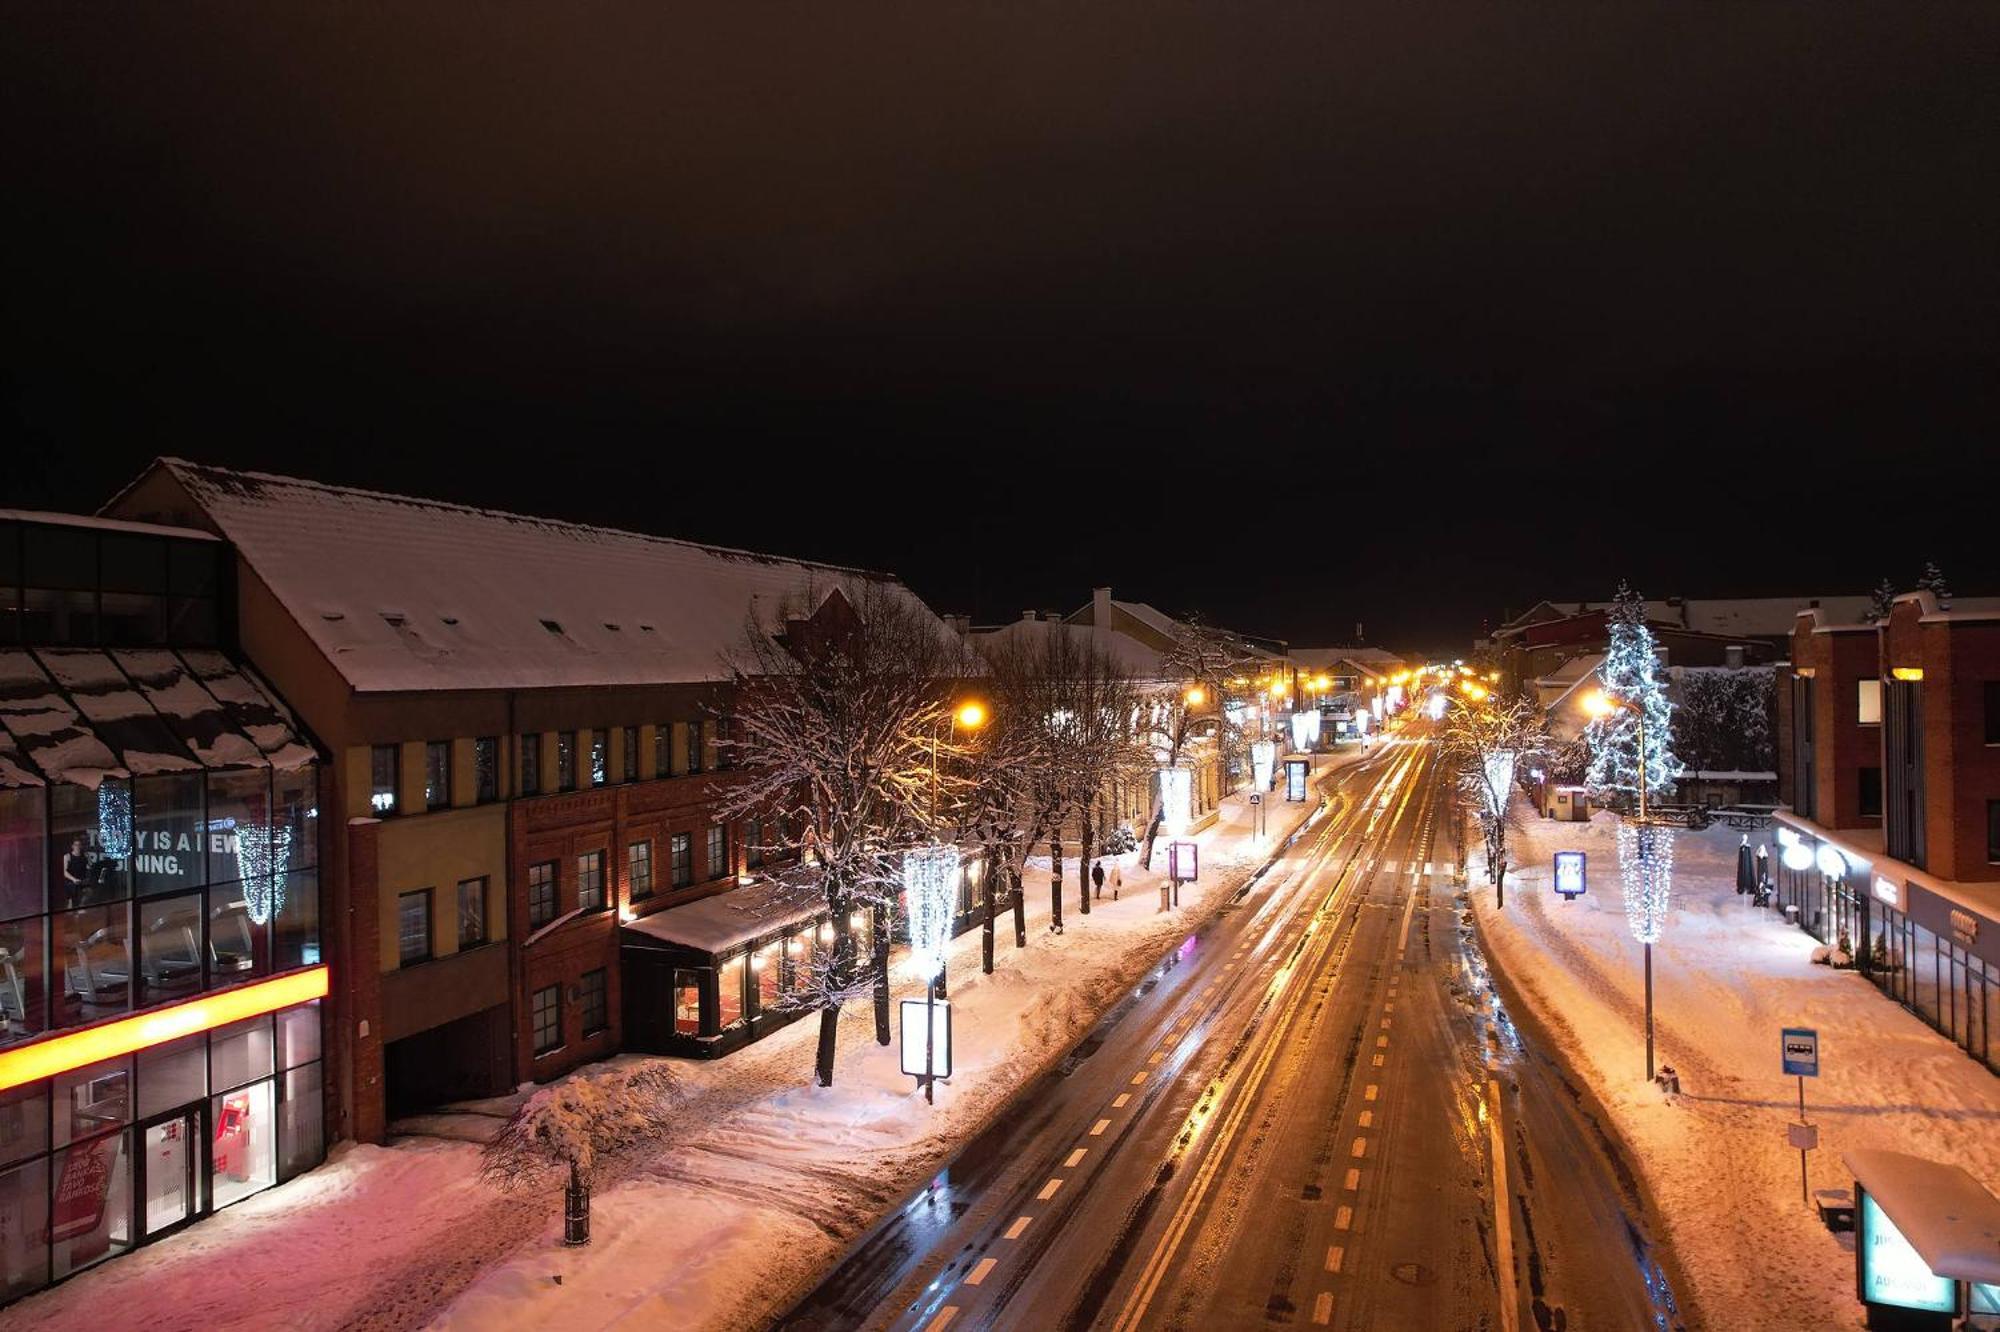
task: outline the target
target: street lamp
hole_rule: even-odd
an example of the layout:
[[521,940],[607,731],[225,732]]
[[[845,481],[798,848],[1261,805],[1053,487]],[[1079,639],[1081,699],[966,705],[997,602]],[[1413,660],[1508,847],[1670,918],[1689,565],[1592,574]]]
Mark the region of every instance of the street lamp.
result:
[[[952,900],[956,892],[960,868],[958,847],[933,837],[932,843],[906,852],[903,875],[911,927],[912,956],[925,980],[925,1072],[923,1082],[927,1102],[934,1103],[935,1003],[945,983],[945,948],[949,938]],[[949,724],[953,737],[960,728],[975,730],[984,725],[988,715],[984,704],[970,699],[951,710]],[[939,783],[939,747],[944,727],[942,723],[932,729],[930,818],[935,826]],[[887,948],[878,941],[878,957],[885,956]],[[886,986],[886,980],[878,977],[878,984]]]
[[1592,718],[1601,720],[1629,708],[1637,723],[1638,789],[1638,815],[1634,824],[1619,826],[1619,848],[1628,926],[1644,947],[1647,1080],[1655,1074],[1655,1035],[1652,945],[1660,936],[1671,888],[1672,834],[1668,828],[1652,826],[1648,809],[1649,768],[1646,744],[1645,709],[1600,689],[1583,698],[1584,709]]

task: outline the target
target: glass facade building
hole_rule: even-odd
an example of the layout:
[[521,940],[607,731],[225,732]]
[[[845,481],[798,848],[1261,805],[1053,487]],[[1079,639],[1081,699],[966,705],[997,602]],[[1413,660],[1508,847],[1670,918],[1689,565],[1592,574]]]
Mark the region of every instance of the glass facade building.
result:
[[0,1300],[13,1300],[319,1164],[325,1145],[320,1006],[319,763],[283,708],[223,651],[228,547],[198,535],[116,524],[0,519]]

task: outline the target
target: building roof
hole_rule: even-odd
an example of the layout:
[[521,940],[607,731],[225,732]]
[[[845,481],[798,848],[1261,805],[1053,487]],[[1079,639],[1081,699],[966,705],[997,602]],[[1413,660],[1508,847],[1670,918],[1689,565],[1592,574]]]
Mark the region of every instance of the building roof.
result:
[[[1830,619],[1857,620],[1870,608],[1870,596],[1829,596],[1789,595],[1757,598],[1680,598],[1654,599],[1645,601],[1647,623],[1722,637],[1751,638],[1781,638],[1791,634],[1797,615],[1816,606]],[[1523,634],[1531,625],[1607,611],[1614,605],[1611,601],[1542,602],[1493,631],[1496,638],[1511,638]]]
[[1844,1153],[1842,1158],[1861,1187],[1873,1198],[1935,1276],[1984,1283],[2000,1283],[2000,1200],[1960,1166],[1891,1151],[1859,1148]]
[[1165,678],[1161,652],[1133,637],[1106,626],[1076,624],[1042,618],[1024,618],[1005,625],[975,629],[968,640],[977,651],[996,645],[1018,645],[1031,649],[1044,645],[1050,633],[1059,632],[1077,644],[1101,651],[1126,675],[1137,681],[1153,681]]
[[150,649],[104,651],[74,648],[0,649],[0,787],[32,786],[59,780],[95,789],[105,778],[266,766],[293,768],[312,762],[313,752],[297,735],[287,714],[220,653]]
[[720,679],[752,620],[768,630],[780,628],[784,613],[803,614],[837,586],[860,606],[859,587],[873,583],[916,602],[914,595],[890,575],[691,542],[163,458],[156,466],[170,473],[298,622],[353,689],[363,692],[660,684]]
[[1408,663],[1401,657],[1382,648],[1364,647],[1330,647],[1326,648],[1292,648],[1289,653],[1290,659],[1303,669],[1318,671],[1328,669],[1345,661],[1372,673],[1403,667]]
[[714,954],[724,952],[784,928],[814,919],[828,910],[825,895],[817,881],[800,873],[749,885],[733,888],[688,904],[649,914],[626,924],[624,929],[653,939]]

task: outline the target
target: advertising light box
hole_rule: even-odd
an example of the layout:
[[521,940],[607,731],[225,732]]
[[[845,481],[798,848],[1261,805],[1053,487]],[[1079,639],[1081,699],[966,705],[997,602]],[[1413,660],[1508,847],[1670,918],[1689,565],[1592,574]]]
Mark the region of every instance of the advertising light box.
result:
[[1559,895],[1572,899],[1585,893],[1587,876],[1587,853],[1580,851],[1556,851],[1554,858],[1554,888]]
[[1862,1189],[1858,1221],[1857,1243],[1861,1278],[1861,1295],[1864,1302],[1949,1314],[1956,1311],[1956,1282],[1935,1275],[1867,1191]]
[[[926,1000],[919,998],[899,1001],[901,1071],[906,1075],[921,1078],[926,1075],[926,1054],[924,1036]],[[937,1079],[946,1080],[952,1076],[951,1009],[949,1001],[938,1000],[931,1003],[932,1043],[930,1071]]]
[[1307,799],[1307,786],[1308,764],[1304,759],[1287,759],[1285,763],[1286,789],[1286,800],[1292,802],[1301,802]]

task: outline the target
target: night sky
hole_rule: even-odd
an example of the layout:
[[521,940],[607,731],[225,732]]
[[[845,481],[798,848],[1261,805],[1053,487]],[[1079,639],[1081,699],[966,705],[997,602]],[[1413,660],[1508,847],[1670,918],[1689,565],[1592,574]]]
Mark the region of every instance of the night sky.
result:
[[994,620],[1085,601],[1093,584],[1294,641],[1450,645],[1539,597],[1603,597],[1626,575],[1651,595],[1858,592],[1937,559],[1960,593],[2000,592],[1995,519],[2000,313],[2000,5],[1982,4],[956,3],[915,4],[9,5],[0,26],[8,231],[0,503],[91,510],[158,452],[896,570],[939,609]]

